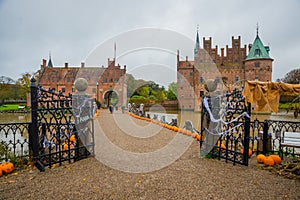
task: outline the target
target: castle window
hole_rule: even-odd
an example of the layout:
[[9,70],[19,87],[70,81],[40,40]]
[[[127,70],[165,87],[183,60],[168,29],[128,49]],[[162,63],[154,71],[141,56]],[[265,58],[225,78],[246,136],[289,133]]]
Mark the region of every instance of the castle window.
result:
[[63,88],[60,90],[64,93],[65,92],[65,88]]
[[235,77],[235,82],[239,82],[239,76],[237,74]]
[[204,79],[201,75],[200,79],[200,83],[204,83]]
[[70,82],[70,77],[67,77],[67,82]]
[[255,49],[254,56],[260,56],[261,54],[261,53],[260,49]]
[[190,76],[193,76],[193,72],[190,72]]
[[111,77],[110,82],[113,82],[113,79]]
[[202,89],[200,92],[200,97],[203,97],[204,95],[204,91]]
[[104,78],[104,82],[106,83],[107,82],[107,78]]
[[255,77],[255,80],[259,81],[257,80],[259,80],[259,76],[257,74]]
[[260,62],[256,62],[254,63],[255,67],[260,67]]

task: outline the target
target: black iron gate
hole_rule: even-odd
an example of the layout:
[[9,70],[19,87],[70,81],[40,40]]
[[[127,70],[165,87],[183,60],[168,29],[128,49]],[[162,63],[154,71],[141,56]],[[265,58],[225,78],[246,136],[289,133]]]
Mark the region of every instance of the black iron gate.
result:
[[[44,166],[51,166],[56,163],[61,164],[66,161],[71,162],[84,158],[94,153],[94,135],[93,112],[94,103],[92,98],[86,98],[87,103],[84,108],[85,112],[89,112],[87,115],[84,126],[76,126],[81,123],[75,123],[76,121],[74,114],[78,113],[74,107],[72,107],[72,94],[66,95],[62,93],[51,90],[46,90],[37,85],[35,80],[31,79],[31,100],[32,118],[30,138],[30,147],[32,151],[33,157],[36,162],[36,166],[42,171],[44,170]],[[77,107],[81,111],[84,109],[81,107]]]
[[237,163],[248,166],[249,137],[250,127],[250,111],[251,105],[246,103],[241,90],[235,90],[231,93],[228,93],[222,96],[210,97],[204,97],[202,104],[201,130],[200,151],[202,155],[208,155],[212,157],[216,157],[219,159],[223,159],[233,162],[233,164]]

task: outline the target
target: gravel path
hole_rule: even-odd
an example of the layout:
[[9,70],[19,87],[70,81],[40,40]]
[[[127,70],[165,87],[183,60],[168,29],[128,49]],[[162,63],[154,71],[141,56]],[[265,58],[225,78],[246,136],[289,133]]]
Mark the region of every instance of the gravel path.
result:
[[[226,163],[223,161],[201,158],[199,158],[199,145],[197,141],[193,140],[186,152],[177,160],[170,165],[156,171],[145,173],[128,173],[113,169],[103,164],[95,158],[91,157],[71,164],[63,164],[63,166],[48,169],[44,172],[39,172],[35,169],[26,169],[0,178],[0,199],[260,199],[300,199],[300,181],[288,179],[271,173],[267,171],[258,169],[252,164],[247,167],[238,165],[234,166],[230,163]],[[99,121],[103,130],[111,141],[125,150],[140,152],[150,152],[165,145],[174,138],[176,134],[166,129],[161,129],[157,135],[146,138],[136,138],[122,133],[124,130],[116,125],[111,114],[104,109],[97,120]],[[129,120],[138,125],[137,128],[145,129],[150,128],[155,130],[156,125],[124,115],[128,118],[123,120]],[[118,112],[115,117],[124,117]],[[255,163],[253,159],[250,163]]]

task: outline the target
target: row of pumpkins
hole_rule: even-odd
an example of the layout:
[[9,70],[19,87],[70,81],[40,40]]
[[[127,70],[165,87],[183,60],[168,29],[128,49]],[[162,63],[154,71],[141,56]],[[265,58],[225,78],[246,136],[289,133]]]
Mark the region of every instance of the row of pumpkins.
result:
[[13,172],[14,170],[14,164],[11,162],[5,162],[1,164],[0,165],[0,177],[5,174],[9,174]]
[[272,166],[277,164],[281,164],[281,160],[282,161],[280,157],[280,156],[272,154],[273,155],[266,156],[262,154],[258,154],[256,158],[258,163],[264,164],[266,166]]
[[201,140],[201,136],[198,134],[185,129],[180,128],[176,126],[172,126],[164,123],[161,123],[160,121],[136,115],[130,112],[128,112],[129,115],[135,118],[146,121],[151,122],[158,125],[173,131],[176,132],[181,133],[185,135],[190,136],[198,140],[199,141]]

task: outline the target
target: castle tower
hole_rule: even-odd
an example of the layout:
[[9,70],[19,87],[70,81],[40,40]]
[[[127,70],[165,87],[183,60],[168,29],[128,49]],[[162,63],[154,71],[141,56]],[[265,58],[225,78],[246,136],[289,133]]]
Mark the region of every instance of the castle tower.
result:
[[269,46],[264,46],[258,34],[258,26],[257,28],[257,34],[255,39],[252,45],[249,45],[250,50],[248,54],[248,55],[244,61],[245,71],[245,76],[246,80],[255,80],[267,82],[272,80],[272,65],[273,59],[269,56],[269,52],[270,50]]

